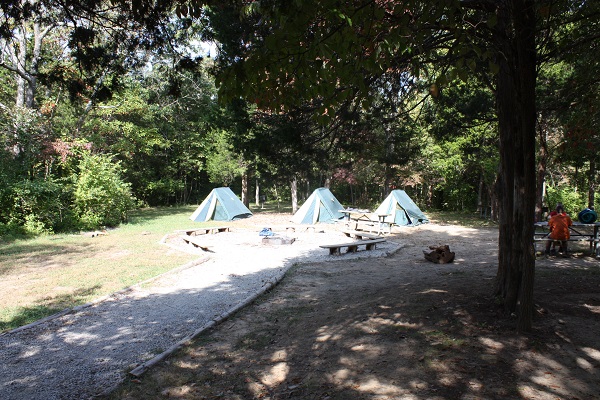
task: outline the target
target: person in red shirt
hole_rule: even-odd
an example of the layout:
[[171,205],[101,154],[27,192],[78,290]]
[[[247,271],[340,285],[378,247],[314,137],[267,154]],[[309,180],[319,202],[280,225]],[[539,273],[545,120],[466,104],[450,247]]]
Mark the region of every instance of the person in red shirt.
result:
[[569,227],[573,225],[571,218],[565,213],[562,206],[557,206],[557,214],[551,217],[549,223],[548,223],[550,231],[549,237],[554,240],[547,242],[546,250],[546,254],[549,254],[551,245],[555,241],[560,241],[561,243],[560,248],[564,254],[567,254],[567,242],[570,238],[570,234]]

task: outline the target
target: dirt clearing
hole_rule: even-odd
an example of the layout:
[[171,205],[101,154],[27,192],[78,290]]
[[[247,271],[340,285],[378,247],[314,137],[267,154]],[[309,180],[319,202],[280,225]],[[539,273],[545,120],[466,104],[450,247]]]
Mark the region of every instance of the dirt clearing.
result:
[[[396,229],[388,239],[402,244],[403,248],[387,258],[347,260],[341,255],[337,261],[296,265],[276,288],[138,379],[130,379],[110,398],[253,399],[600,399],[600,260],[578,253],[569,258],[538,259],[536,270],[536,314],[533,334],[521,337],[514,332],[515,320],[501,313],[491,296],[497,264],[497,230],[492,228],[469,228],[428,224],[413,228]],[[431,245],[448,245],[457,255],[453,264],[440,265],[426,261],[422,253]]]

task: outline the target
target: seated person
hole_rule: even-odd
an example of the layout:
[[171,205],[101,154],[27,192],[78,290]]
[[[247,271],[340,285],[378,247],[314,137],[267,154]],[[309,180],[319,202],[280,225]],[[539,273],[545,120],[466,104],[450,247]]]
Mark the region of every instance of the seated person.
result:
[[561,241],[561,249],[565,255],[567,252],[567,242],[570,238],[570,234],[569,227],[573,225],[571,218],[565,213],[562,206],[557,206],[557,214],[551,217],[549,223],[548,223],[550,230],[549,238],[553,239],[552,241],[548,241],[546,247],[546,254],[549,254],[551,245],[552,245],[553,241]]
[[[554,216],[558,214],[558,213],[555,208],[554,210],[551,211],[548,216],[548,220]],[[563,207],[562,203],[558,202],[556,206],[556,208]]]

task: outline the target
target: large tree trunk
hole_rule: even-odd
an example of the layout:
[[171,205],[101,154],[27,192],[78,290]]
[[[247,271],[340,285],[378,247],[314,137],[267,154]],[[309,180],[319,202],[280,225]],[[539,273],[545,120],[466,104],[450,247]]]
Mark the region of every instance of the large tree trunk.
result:
[[499,121],[501,165],[501,179],[498,186],[500,202],[499,259],[497,278],[496,294],[502,298],[505,310],[510,313],[518,313],[517,329],[523,332],[530,331],[533,317],[533,288],[535,261],[533,244],[535,193],[535,93],[536,71],[535,26],[534,0],[513,0],[503,3],[498,10],[497,42],[499,46],[498,62],[500,69],[498,77],[497,102]]

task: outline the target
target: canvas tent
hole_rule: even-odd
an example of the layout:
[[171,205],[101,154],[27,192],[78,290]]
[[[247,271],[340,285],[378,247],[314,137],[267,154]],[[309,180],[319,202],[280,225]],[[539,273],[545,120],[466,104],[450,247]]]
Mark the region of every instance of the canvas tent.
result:
[[390,214],[389,216],[385,217],[384,222],[399,225],[410,225],[415,226],[429,221],[419,208],[403,190],[393,190],[377,209],[374,213],[379,214]]
[[339,211],[345,209],[328,188],[317,188],[294,215],[291,221],[298,224],[310,224],[330,222],[343,218],[344,214]]
[[237,219],[246,218],[252,216],[251,212],[227,186],[213,189],[210,193],[190,217],[191,221],[202,222],[211,220],[222,221],[229,221]]

